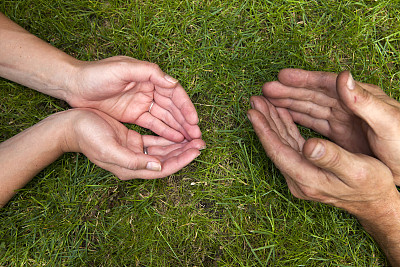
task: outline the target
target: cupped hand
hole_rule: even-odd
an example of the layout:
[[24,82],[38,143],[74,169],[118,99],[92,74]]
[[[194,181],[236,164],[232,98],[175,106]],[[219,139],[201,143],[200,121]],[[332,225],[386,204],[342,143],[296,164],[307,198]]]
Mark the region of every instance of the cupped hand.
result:
[[[66,152],[80,152],[86,155],[95,164],[113,173],[119,178],[123,180],[127,180],[137,178],[149,179],[165,177],[180,170],[195,159],[200,154],[199,150],[205,147],[204,141],[200,139],[195,139],[178,143],[173,142],[161,137],[155,136],[143,136],[136,132],[127,128],[122,124],[108,115],[100,111],[91,109],[74,109],[66,112],[71,118],[65,132],[65,142],[63,150]],[[146,155],[144,151],[145,147],[147,151]]]
[[186,92],[177,80],[167,75],[155,64],[123,56],[117,56],[98,61],[90,62],[79,62],[76,73],[70,83],[67,100],[72,107],[93,108],[102,111],[122,122],[133,123],[146,128],[167,139],[176,142],[187,140],[197,139],[201,137],[201,132],[198,126],[198,117],[194,106]]
[[312,129],[326,136],[339,145],[351,152],[369,154],[377,157],[390,168],[393,173],[396,185],[400,185],[400,137],[400,103],[389,97],[377,86],[354,81],[350,73],[346,71],[339,74],[320,72],[313,72],[295,69],[284,69],[278,74],[279,81],[264,84],[263,93],[275,106],[287,108],[295,122]]
[[387,203],[399,198],[399,194],[395,186],[390,169],[377,159],[363,154],[354,154],[329,141],[315,138],[305,141],[301,136],[290,113],[285,108],[275,108],[265,97],[259,96],[250,98],[253,109],[248,111],[249,118],[264,148],[266,153],[280,170],[286,179],[289,188],[293,195],[299,198],[327,203],[346,210],[361,218],[372,216],[374,212],[386,210]]
[[327,137],[344,148],[352,152],[358,152],[366,154],[372,154],[367,138],[362,126],[363,123],[361,119],[345,107],[339,98],[336,88],[336,82],[338,75],[334,73],[311,71],[307,71],[299,69],[284,69],[279,72],[278,81],[269,82],[263,85],[263,94],[274,106],[288,109],[295,122],[312,129]]

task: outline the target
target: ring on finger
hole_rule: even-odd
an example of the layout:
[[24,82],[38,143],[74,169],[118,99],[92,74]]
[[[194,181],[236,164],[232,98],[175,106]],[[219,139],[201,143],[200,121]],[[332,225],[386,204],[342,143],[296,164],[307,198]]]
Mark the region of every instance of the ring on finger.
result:
[[143,150],[143,152],[146,156],[148,154],[147,147],[144,147]]

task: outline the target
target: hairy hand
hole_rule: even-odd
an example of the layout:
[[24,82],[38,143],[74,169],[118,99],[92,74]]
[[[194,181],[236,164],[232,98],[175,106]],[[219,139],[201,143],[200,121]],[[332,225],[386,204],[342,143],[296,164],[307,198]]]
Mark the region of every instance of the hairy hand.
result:
[[338,75],[324,72],[313,72],[296,69],[283,69],[278,76],[279,81],[266,83],[263,89],[264,96],[275,106],[288,109],[294,121],[304,126],[309,127],[327,137],[342,147],[351,152],[373,155],[377,157],[390,168],[394,175],[395,183],[400,185],[400,139],[400,103],[389,97],[377,86],[354,81],[348,71],[343,72]]
[[275,108],[265,97],[259,96],[250,98],[253,109],[248,111],[249,118],[267,154],[283,174],[293,195],[299,198],[327,203],[344,209],[357,216],[363,218],[374,215],[372,213],[384,209],[386,204],[394,198],[399,198],[390,169],[377,159],[363,154],[354,154],[329,141],[315,138],[305,141],[301,136],[288,110],[284,108]]

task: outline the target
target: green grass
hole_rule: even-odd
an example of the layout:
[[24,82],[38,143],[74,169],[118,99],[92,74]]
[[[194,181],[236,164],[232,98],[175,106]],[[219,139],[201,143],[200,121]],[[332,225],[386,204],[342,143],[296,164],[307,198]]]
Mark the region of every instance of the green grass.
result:
[[[249,96],[260,94],[263,82],[275,80],[280,68],[291,67],[338,72],[349,68],[358,80],[379,85],[390,95],[399,100],[400,5],[398,1],[294,1],[192,1],[62,0],[2,0],[0,10],[23,27],[57,47],[82,60],[95,60],[121,54],[157,63],[169,74],[179,79],[193,100],[200,116],[200,126],[208,146],[197,160],[181,171],[164,179],[148,181],[140,180],[120,181],[111,174],[93,165],[81,154],[66,154],[39,174],[0,211],[0,265],[13,266],[31,265],[64,266],[348,266],[385,266],[385,256],[352,216],[333,207],[295,199],[290,193],[282,176],[266,156],[246,117]],[[7,139],[53,113],[69,107],[64,103],[5,80],[0,80],[0,142]],[[310,137],[314,133],[303,131]]]

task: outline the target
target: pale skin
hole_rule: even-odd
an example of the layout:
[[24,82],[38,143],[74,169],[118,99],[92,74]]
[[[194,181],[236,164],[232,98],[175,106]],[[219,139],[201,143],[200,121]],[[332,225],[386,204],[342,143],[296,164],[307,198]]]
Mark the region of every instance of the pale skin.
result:
[[[71,57],[27,32],[0,13],[0,73],[3,77],[44,93],[64,100],[77,109],[55,114],[12,138],[0,144],[0,168],[9,170],[7,174],[0,175],[0,206],[5,205],[9,199],[35,175],[63,153],[71,151],[84,153],[91,161],[115,174],[122,179],[165,177],[181,169],[199,155],[205,144],[202,140],[196,111],[187,94],[175,79],[163,73],[157,65],[127,57],[119,56],[95,62],[83,62]],[[351,94],[346,91],[347,77],[336,80],[336,75],[317,73],[313,75],[297,74],[287,69],[279,74],[279,82],[274,85],[268,84],[264,87],[264,97],[253,97],[251,101],[253,108],[248,115],[267,153],[283,173],[293,194],[300,198],[324,202],[344,209],[355,215],[366,229],[379,243],[394,266],[400,265],[400,196],[394,184],[400,184],[400,170],[396,163],[398,158],[398,140],[393,139],[399,131],[399,107],[397,102],[389,98],[375,86],[357,83]],[[318,139],[303,140],[294,122],[300,123],[325,135],[338,144]],[[142,136],[122,125],[119,121],[133,123],[149,129],[162,137]],[[147,147],[148,155],[143,154],[143,147]]]
[[[393,266],[400,266],[400,195],[395,185],[400,183],[398,160],[400,156],[400,104],[389,97],[377,86],[355,82],[349,72],[343,72],[339,75],[320,72],[309,72],[301,70],[285,69],[278,74],[278,81],[264,84],[263,95],[250,98],[253,109],[248,112],[249,118],[267,154],[282,172],[293,195],[299,198],[321,202],[341,208],[356,216],[365,229],[371,234],[386,254],[388,259]],[[333,141],[313,138],[306,140],[301,136],[295,122],[311,128],[324,135]]]
[[[197,113],[189,97],[177,80],[167,75],[155,64],[123,56],[118,56],[98,61],[91,62],[79,61],[31,34],[0,13],[0,67],[1,76],[41,92],[66,101],[73,107],[81,107],[98,109],[123,122],[133,123],[151,130],[155,133],[170,140],[177,142],[201,138],[201,132],[198,126],[198,120]],[[151,113],[148,112],[153,101]]]
[[[115,174],[119,179],[126,180],[137,178],[152,179],[165,177],[178,171],[195,159],[200,154],[200,150],[205,147],[204,141],[200,139],[176,143],[162,137],[141,135],[134,131],[127,128],[122,124],[103,112],[92,109],[72,109],[67,111],[54,114],[42,121],[17,135],[5,141],[0,144],[0,168],[7,171],[0,173],[0,207],[4,206],[12,197],[17,189],[22,188],[40,171],[54,161],[65,152],[80,152],[86,155],[95,164]],[[144,146],[147,148],[148,154],[143,153]]]
[[[54,97],[67,101],[75,109],[55,114],[8,140],[0,144],[0,168],[8,171],[0,173],[0,206],[4,206],[16,192],[27,183],[41,170],[65,152],[82,152],[93,162],[124,180],[138,178],[151,179],[165,177],[181,169],[195,159],[205,147],[198,124],[198,117],[194,106],[189,97],[177,80],[166,74],[155,64],[123,56],[118,56],[98,61],[90,62],[80,61],[68,55],[31,34],[0,13],[0,76]],[[133,123],[151,130],[160,136],[142,136],[136,132],[126,128],[121,122]],[[143,153],[146,147],[148,154]]]

